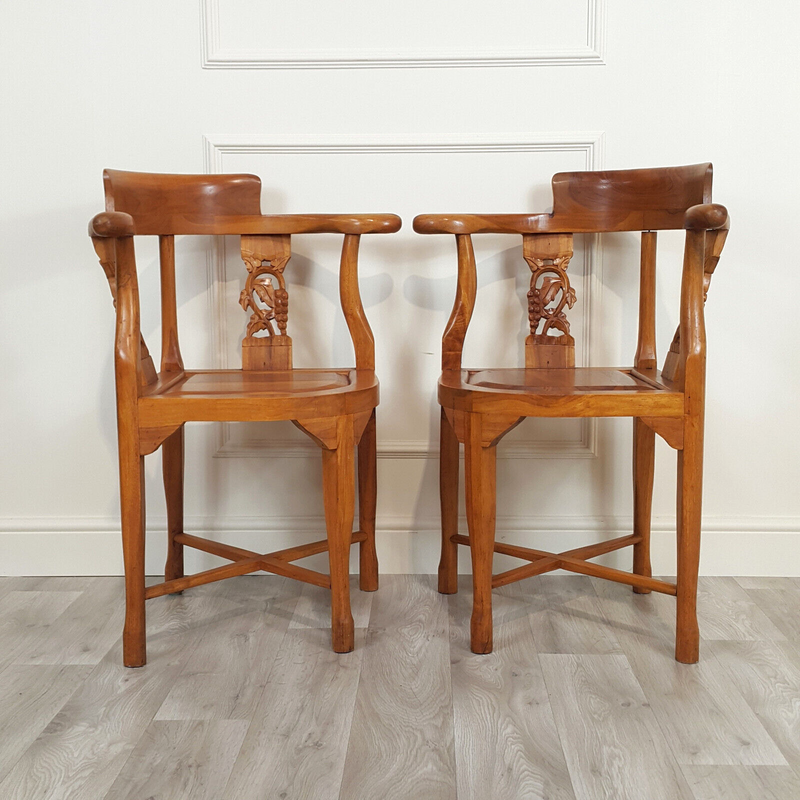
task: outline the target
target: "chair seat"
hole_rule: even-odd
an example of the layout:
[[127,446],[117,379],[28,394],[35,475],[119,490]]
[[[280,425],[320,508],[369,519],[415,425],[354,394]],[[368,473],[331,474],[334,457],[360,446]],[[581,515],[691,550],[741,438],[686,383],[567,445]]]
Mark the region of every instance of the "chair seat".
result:
[[631,368],[518,368],[513,369],[447,370],[441,374],[438,394],[440,405],[455,410],[480,413],[500,412],[525,416],[561,417],[604,416],[651,416],[680,417],[684,412],[684,396],[656,370],[652,377],[641,375]]
[[170,376],[162,374],[158,382],[146,388],[139,402],[140,425],[144,427],[191,421],[248,421],[322,418],[370,411],[378,405],[380,386],[373,370],[337,369],[294,369],[282,371],[249,371],[235,370],[191,371]]

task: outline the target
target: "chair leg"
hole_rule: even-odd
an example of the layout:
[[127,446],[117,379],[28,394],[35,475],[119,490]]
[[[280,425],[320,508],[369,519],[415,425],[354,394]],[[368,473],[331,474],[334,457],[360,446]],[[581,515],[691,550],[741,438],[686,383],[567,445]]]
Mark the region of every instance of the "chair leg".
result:
[[495,531],[496,487],[496,447],[482,447],[481,415],[469,413],[465,441],[465,469],[467,518],[471,550],[473,578],[473,608],[471,622],[471,650],[475,653],[490,653],[492,649],[492,567]]
[[459,442],[443,408],[440,423],[440,446],[439,479],[442,535],[440,560],[438,570],[438,591],[444,594],[452,594],[457,592],[457,557],[458,545],[450,539],[458,533],[458,491],[459,469]]
[[[633,573],[648,577],[652,576],[650,553],[651,525],[651,517],[654,475],[655,431],[638,418],[634,418],[633,467],[633,534],[641,537],[641,541],[633,546]],[[645,594],[650,593],[651,589],[633,587],[634,593]]]
[[359,529],[366,534],[366,539],[359,545],[359,586],[362,591],[377,591],[379,582],[375,535],[377,489],[376,415],[374,409],[358,445],[359,524]]
[[337,449],[323,449],[323,492],[329,552],[332,616],[332,645],[335,652],[341,653],[353,651],[354,646],[354,623],[351,611],[349,589],[349,560],[355,499],[355,473],[352,416],[337,418]]
[[681,663],[696,663],[699,659],[699,630],[696,611],[696,601],[699,567],[702,511],[703,432],[702,419],[688,419],[684,427],[684,447],[678,454],[677,504],[677,614],[675,658]]
[[175,541],[176,534],[183,533],[184,517],[184,427],[180,426],[170,437],[165,440],[162,446],[162,467],[167,513],[167,556],[165,568],[165,580],[169,581],[184,576],[184,564],[183,545]]
[[126,609],[123,637],[123,662],[126,667],[143,667],[146,662],[145,591],[144,561],[145,539],[144,457],[136,453],[136,448],[127,447],[120,441],[120,472],[121,524],[125,579]]

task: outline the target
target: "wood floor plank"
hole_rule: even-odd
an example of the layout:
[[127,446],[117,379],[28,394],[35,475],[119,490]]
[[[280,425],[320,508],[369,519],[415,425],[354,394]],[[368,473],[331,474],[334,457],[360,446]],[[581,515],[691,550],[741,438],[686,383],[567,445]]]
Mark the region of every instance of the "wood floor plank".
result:
[[389,800],[415,798],[430,800],[452,800],[456,797],[452,707],[449,661],[449,627],[446,598],[435,591],[432,576],[382,576],[381,588],[374,598],[340,796],[344,800]]
[[775,766],[695,766],[683,768],[684,773],[696,800],[771,800],[796,800],[800,795],[800,778],[791,768]]
[[800,649],[790,642],[715,641],[708,644],[710,652],[727,670],[729,677],[758,717],[764,727],[778,746],[791,766],[800,774]]
[[90,666],[72,666],[50,665],[45,666],[9,665],[0,674],[0,773],[0,782],[77,689],[91,670]]
[[642,800],[689,800],[691,793],[641,689],[623,655],[588,655],[542,654],[540,660],[576,796],[580,800]]
[[726,673],[711,654],[705,653],[699,664],[687,665],[676,662],[670,653],[665,653],[657,640],[626,633],[619,637],[634,674],[642,688],[678,762],[687,765],[787,765],[784,757],[757,717]]
[[231,612],[219,600],[211,598],[170,597],[148,604],[148,666],[138,669],[128,669],[122,666],[121,644],[117,644],[92,670],[77,690],[23,755],[0,784],[0,796],[6,800],[73,800],[101,800],[110,788],[139,739],[151,721],[184,663],[197,643],[202,626],[211,619]]
[[81,594],[52,624],[42,627],[16,655],[14,662],[24,664],[97,664],[119,638],[124,618],[124,583],[122,577],[88,577],[78,581],[73,579],[73,586],[82,586]]
[[264,798],[335,800],[339,795],[366,637],[363,629],[356,629],[354,652],[338,655],[331,650],[330,632],[321,628],[289,629],[280,647],[270,676],[252,716],[251,724],[223,796],[227,800],[260,800]]
[[539,576],[514,584],[515,590],[528,607],[528,615],[538,653],[583,653],[606,654],[622,652],[613,630],[607,625],[599,604],[598,598],[591,581],[587,576]]
[[778,629],[790,640],[800,642],[800,583],[800,579],[796,578],[736,578],[737,582]]
[[704,577],[700,579],[698,593],[698,618],[701,637],[705,640],[761,640],[766,639],[781,640],[786,638],[734,578],[720,577]]
[[0,600],[0,665],[13,663],[17,656],[43,635],[71,604],[81,597],[82,592],[32,591],[15,591],[10,592]]
[[[291,628],[331,628],[331,595],[330,590],[308,584],[304,584],[302,589],[302,593],[296,607],[294,615],[290,624]],[[374,592],[363,592],[358,589],[358,576],[350,576],[350,588],[351,606],[355,628],[367,628]]]
[[[223,598],[234,604],[237,611],[205,626],[201,639],[191,658],[175,681],[156,716],[157,720],[202,719],[250,719],[269,677],[276,655],[279,651],[303,585],[284,577],[260,581],[260,586],[236,584],[237,579],[223,582],[220,589],[205,596]],[[254,594],[250,590],[256,587],[264,591]],[[224,587],[224,583],[231,583],[232,587]]]
[[459,593],[449,597],[451,620],[451,662],[458,800],[515,800],[519,798],[547,798],[551,800],[574,800],[574,794],[540,666],[530,621],[540,613],[514,584],[493,592],[494,620],[494,651],[486,656],[470,652],[470,614],[472,599],[470,579],[463,576],[459,581]]
[[231,772],[248,727],[247,720],[172,721],[154,721],[148,726],[104,800],[189,800],[218,800]]

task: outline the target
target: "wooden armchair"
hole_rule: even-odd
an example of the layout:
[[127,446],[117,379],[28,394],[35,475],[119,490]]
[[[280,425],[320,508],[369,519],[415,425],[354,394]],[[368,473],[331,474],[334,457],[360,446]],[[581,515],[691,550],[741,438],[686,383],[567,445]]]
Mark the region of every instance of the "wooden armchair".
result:
[[[728,216],[725,207],[711,203],[712,164],[673,168],[556,174],[552,181],[554,208],[553,214],[487,215],[422,215],[414,219],[414,230],[423,234],[455,234],[458,254],[458,278],[455,304],[442,340],[442,373],[437,396],[442,407],[440,473],[442,532],[439,592],[456,593],[457,544],[470,545],[473,569],[474,602],[471,623],[472,652],[487,653],[492,649],[491,588],[560,568],[631,585],[637,593],[656,591],[677,596],[676,660],[694,664],[699,656],[696,598],[700,543],[706,344],[704,317],[705,296],[727,234]],[[598,417],[623,416],[634,418],[634,516],[631,535],[557,554],[495,542],[496,446],[505,434],[527,417]],[[642,231],[638,343],[632,367],[610,369],[576,368],[567,312],[576,301],[567,270],[573,250],[573,233]],[[485,233],[522,234],[523,256],[532,272],[528,302],[530,334],[525,341],[525,369],[462,369],[462,349],[475,302],[477,282],[471,235]],[[650,527],[656,432],[678,453],[677,541],[678,571],[676,584],[651,578]],[[679,325],[661,371],[657,370],[655,340],[655,290],[656,230],[686,228]],[[469,538],[457,530],[459,442],[465,445],[466,495]],[[591,563],[588,559],[633,545],[633,574]],[[504,553],[530,562],[524,566],[492,576],[492,552]]]
[[[349,594],[349,554],[351,543],[360,542],[360,589],[375,591],[379,582],[374,537],[376,490],[375,410],[380,398],[374,367],[374,340],[359,297],[357,257],[361,234],[397,232],[402,222],[395,215],[260,215],[261,180],[254,175],[164,175],[108,170],[104,172],[106,210],[91,220],[88,230],[111,288],[116,308],[115,362],[119,449],[122,537],[125,569],[126,611],[123,640],[125,666],[136,667],[146,663],[145,600],[218,580],[262,570],[332,589],[332,641],[335,652],[352,651],[354,633]],[[184,423],[192,421],[250,421],[291,420],[322,447],[324,505],[328,539],[263,555],[197,537],[183,532]],[[175,235],[240,234],[242,255],[249,276],[239,302],[250,315],[242,350],[243,370],[191,371],[184,369],[178,338],[174,259]],[[355,350],[355,369],[292,369],[292,342],[287,333],[289,300],[283,273],[291,254],[291,234],[344,233],[340,273],[340,300]],[[163,583],[144,587],[144,457],[161,447],[168,520],[168,552]],[[140,332],[139,298],[133,236],[157,235],[160,247],[162,342],[161,367],[158,373]],[[183,546],[194,547],[233,562],[192,576],[184,576]],[[324,550],[329,552],[330,576],[291,563]],[[355,448],[359,450],[358,465],[360,530],[353,533]]]

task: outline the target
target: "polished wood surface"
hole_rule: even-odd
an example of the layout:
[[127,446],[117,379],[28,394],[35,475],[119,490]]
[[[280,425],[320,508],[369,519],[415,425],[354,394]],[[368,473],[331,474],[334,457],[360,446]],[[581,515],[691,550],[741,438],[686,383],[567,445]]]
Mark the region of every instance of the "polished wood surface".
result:
[[[677,596],[676,660],[692,664],[700,658],[696,605],[700,541],[706,353],[704,306],[710,280],[719,260],[729,226],[727,209],[711,202],[712,166],[700,164],[683,167],[556,174],[553,179],[553,214],[423,215],[414,218],[414,230],[422,234],[455,233],[458,271],[455,303],[442,340],[442,372],[437,393],[442,409],[440,480],[443,534],[438,587],[443,594],[456,592],[456,544],[470,546],[473,574],[472,650],[482,654],[492,650],[491,589],[559,568],[630,585],[638,593],[658,592]],[[505,434],[527,417],[609,417],[633,417],[634,522],[632,535],[611,542],[607,548],[592,546],[558,554],[494,542],[496,494],[495,448]],[[632,368],[577,368],[568,314],[577,299],[568,272],[573,251],[573,233],[641,231],[638,338]],[[477,270],[471,235],[483,233],[521,234],[523,258],[532,272],[527,296],[530,333],[525,340],[525,369],[464,369],[461,356],[477,293]],[[656,434],[678,453],[678,575],[675,584],[652,578],[650,559],[650,530]],[[659,372],[656,351],[656,230],[685,229],[686,241],[680,305],[680,325]],[[468,537],[457,534],[458,444],[464,443]],[[589,563],[591,557],[633,545],[633,573]],[[492,577],[492,555],[497,551],[532,562]]]
[[[260,209],[261,181],[254,175],[166,175],[105,170],[104,177],[106,209],[90,221],[89,232],[115,300],[117,322],[115,348],[122,533],[126,589],[123,659],[126,667],[145,664],[145,601],[226,578],[263,570],[332,590],[332,646],[338,653],[353,650],[353,620],[350,610],[348,564],[351,543],[361,542],[362,590],[377,590],[377,560],[374,543],[377,482],[375,464],[375,409],[379,400],[372,335],[360,297],[357,274],[360,234],[397,232],[402,222],[394,215],[262,215]],[[291,420],[322,448],[324,501],[328,540],[274,553],[259,554],[200,539],[183,530],[184,458],[184,425],[194,421],[263,421]],[[242,345],[243,370],[185,370],[179,344],[175,273],[175,235],[239,235],[247,279],[239,303],[249,317]],[[355,369],[293,370],[289,332],[290,298],[284,273],[291,258],[291,235],[305,233],[344,233],[340,275],[340,301],[355,350]],[[163,471],[167,510],[168,546],[164,583],[144,587],[144,457],[163,447]],[[141,334],[139,296],[133,241],[134,235],[158,235],[160,256],[162,349],[158,373]],[[187,545],[230,560],[231,564],[185,576],[183,550]],[[330,577],[290,562],[328,550]],[[359,453],[359,513],[361,530],[353,534],[356,447]]]

